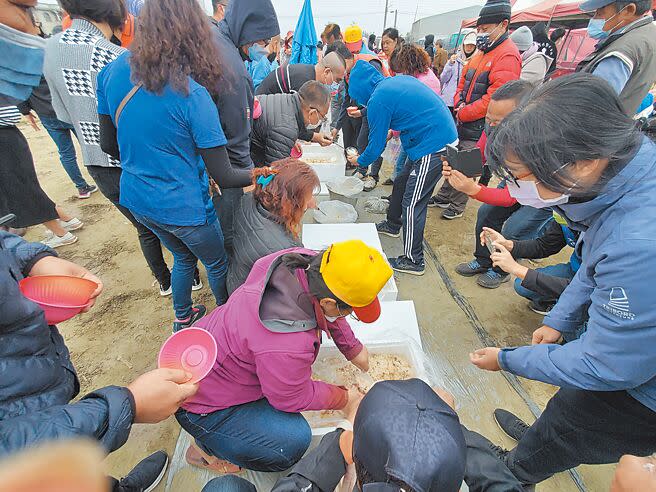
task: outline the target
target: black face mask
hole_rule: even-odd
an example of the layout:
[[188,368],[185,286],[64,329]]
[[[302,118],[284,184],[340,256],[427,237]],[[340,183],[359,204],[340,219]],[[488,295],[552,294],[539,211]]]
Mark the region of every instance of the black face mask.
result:
[[111,39],[110,37],[110,42],[118,46],[122,46],[121,40],[113,34],[112,35]]

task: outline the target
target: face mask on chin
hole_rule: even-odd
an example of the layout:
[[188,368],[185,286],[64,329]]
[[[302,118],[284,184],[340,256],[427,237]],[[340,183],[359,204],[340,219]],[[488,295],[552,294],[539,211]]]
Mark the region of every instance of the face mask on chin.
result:
[[569,202],[569,195],[563,194],[557,197],[550,199],[544,199],[540,197],[536,183],[533,181],[517,180],[518,185],[512,181],[508,181],[506,185],[510,195],[518,201],[522,205],[529,206],[535,208],[547,208],[563,204]]

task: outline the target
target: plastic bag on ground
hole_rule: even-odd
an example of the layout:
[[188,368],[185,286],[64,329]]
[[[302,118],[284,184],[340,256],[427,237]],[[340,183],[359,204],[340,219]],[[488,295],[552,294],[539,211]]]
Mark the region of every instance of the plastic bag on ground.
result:
[[389,201],[383,199],[379,197],[374,197],[365,201],[364,206],[364,211],[375,214],[386,214],[389,207]]
[[341,223],[356,223],[358,216],[357,212],[353,206],[349,204],[339,201],[333,200],[331,201],[325,201],[318,204],[318,208],[313,211],[315,221],[322,224]]
[[340,195],[347,197],[351,197],[362,192],[364,188],[364,182],[359,178],[355,176],[342,176],[327,184],[328,190]]

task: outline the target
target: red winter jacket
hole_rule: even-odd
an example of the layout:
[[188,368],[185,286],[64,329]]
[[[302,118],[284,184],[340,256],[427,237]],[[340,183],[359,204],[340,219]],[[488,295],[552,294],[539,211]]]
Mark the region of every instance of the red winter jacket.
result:
[[455,108],[462,102],[466,104],[458,111],[458,120],[462,122],[472,122],[484,118],[486,114],[491,95],[500,87],[508,81],[519,79],[521,71],[521,58],[517,46],[509,38],[487,53],[476,51],[465,67],[462,74],[455,97]]

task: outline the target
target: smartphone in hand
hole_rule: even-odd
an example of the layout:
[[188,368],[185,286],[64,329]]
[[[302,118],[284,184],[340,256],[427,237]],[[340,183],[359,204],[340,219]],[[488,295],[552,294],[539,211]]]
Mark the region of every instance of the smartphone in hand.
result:
[[482,156],[480,150],[476,147],[469,150],[460,150],[452,145],[446,145],[447,159],[452,168],[460,172],[468,177],[474,177],[481,176],[483,168]]

